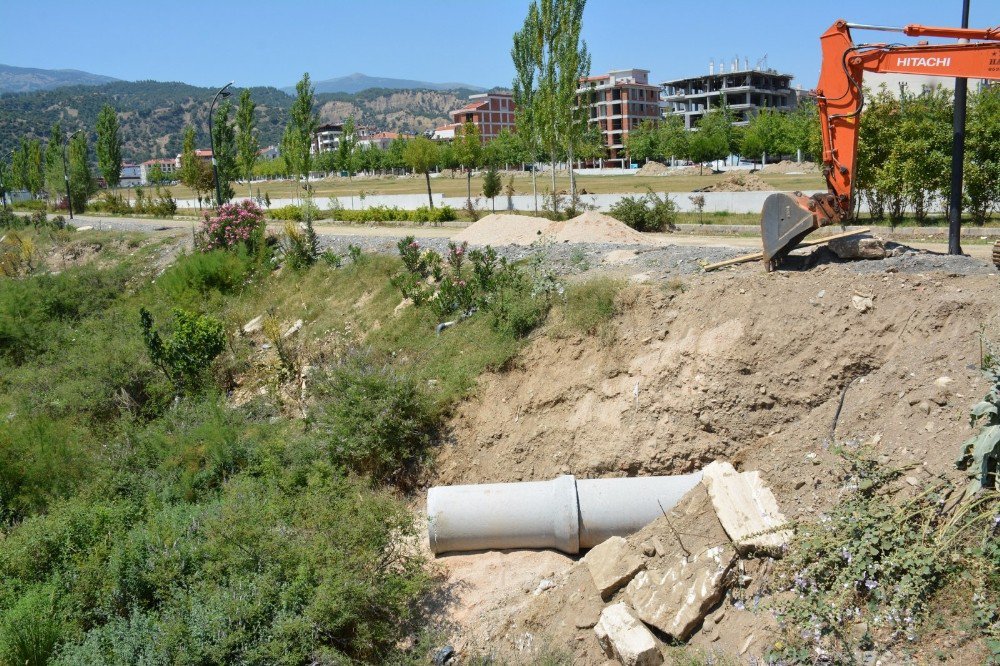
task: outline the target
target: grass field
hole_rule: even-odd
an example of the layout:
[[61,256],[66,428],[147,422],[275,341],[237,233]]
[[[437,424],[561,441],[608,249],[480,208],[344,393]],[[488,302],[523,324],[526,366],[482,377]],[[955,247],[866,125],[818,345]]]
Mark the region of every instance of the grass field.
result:
[[[608,193],[643,194],[650,188],[658,192],[688,192],[711,185],[723,179],[726,175],[706,173],[702,176],[577,176],[577,186],[581,193],[604,194]],[[348,178],[332,176],[327,178],[312,181],[316,196],[364,196],[399,194],[426,194],[426,182],[423,177],[404,177]],[[766,174],[760,176],[775,189],[785,191],[825,189],[823,178],[817,174]],[[459,176],[453,178],[442,175],[431,179],[432,192],[449,197],[465,197],[467,192],[466,179]],[[302,190],[294,181],[254,182],[253,191],[263,190],[273,199],[294,197]],[[513,181],[515,195],[528,195],[532,193],[531,177],[526,174],[518,174]],[[169,187],[174,197],[181,199],[193,199],[197,195],[187,187],[177,185]],[[551,188],[551,179],[540,174],[537,181],[539,196]],[[472,193],[474,197],[481,194],[483,178],[477,175],[472,178]],[[556,186],[559,191],[569,191],[569,180],[567,176],[557,176]],[[237,196],[248,196],[247,185],[238,183],[233,185]],[[508,176],[503,176],[504,186],[508,181]],[[503,194],[496,199],[503,200]]]

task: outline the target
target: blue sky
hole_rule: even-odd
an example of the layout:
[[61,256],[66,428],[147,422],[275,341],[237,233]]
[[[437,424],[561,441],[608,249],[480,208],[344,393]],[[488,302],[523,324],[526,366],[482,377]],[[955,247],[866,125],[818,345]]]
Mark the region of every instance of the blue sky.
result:
[[[315,81],[353,73],[434,81],[455,81],[486,86],[509,85],[513,74],[509,53],[511,36],[521,25],[529,0],[373,0],[355,1],[285,0],[184,0],[125,2],[121,0],[0,0],[0,63],[19,66],[79,69],[129,80],[150,79],[216,86],[233,79],[240,85],[291,85],[307,70]],[[813,0],[702,0],[698,2],[589,0],[584,16],[584,34],[592,53],[592,74],[629,66],[649,69],[654,82],[705,72],[711,59],[749,58],[751,66],[766,54],[768,66],[795,75],[795,83],[811,89],[819,69],[818,36],[838,17],[861,23],[959,25],[961,0],[843,0],[820,2]],[[972,0],[971,26],[1000,25],[1000,1]],[[861,42],[888,38],[878,32],[855,36]]]

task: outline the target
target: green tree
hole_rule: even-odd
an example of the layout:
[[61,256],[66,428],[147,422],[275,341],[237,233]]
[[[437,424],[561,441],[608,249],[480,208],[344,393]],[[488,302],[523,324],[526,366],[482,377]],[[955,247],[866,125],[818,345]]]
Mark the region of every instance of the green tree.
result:
[[90,167],[89,149],[86,135],[83,131],[74,134],[69,142],[67,149],[68,172],[72,197],[73,209],[76,214],[84,212],[88,200],[97,190],[96,181]]
[[484,196],[491,199],[492,210],[495,212],[495,197],[501,192],[502,186],[500,177],[495,168],[491,166],[486,173],[484,177],[482,191]]
[[438,145],[438,152],[437,165],[440,170],[454,170],[458,169],[460,165],[456,155],[456,151],[455,144],[451,142],[443,142]]
[[13,188],[27,190],[32,197],[36,197],[44,188],[43,153],[39,139],[32,139],[22,138],[19,147],[12,155],[11,182]]
[[195,129],[191,126],[186,126],[184,133],[180,168],[178,172],[178,179],[185,185],[195,191],[200,207],[204,193],[211,191],[214,187],[214,177],[210,166],[196,155],[196,140]]
[[936,88],[915,96],[904,92],[901,96],[901,120],[899,128],[898,144],[893,149],[902,167],[907,203],[913,207],[916,219],[922,221],[926,219],[929,209],[937,197],[943,193],[946,201],[950,185],[950,172],[952,137],[952,114],[951,93]]
[[689,143],[692,133],[686,130],[683,119],[679,116],[669,116],[658,123],[657,136],[658,151],[664,159],[670,158],[687,159],[689,151]]
[[314,109],[315,103],[315,93],[308,72],[302,78],[296,85],[296,97],[289,112],[289,118],[282,141],[282,152],[292,172],[305,181],[303,187],[307,194],[310,190],[309,175],[312,163],[310,148],[319,123],[318,116]]
[[249,196],[253,199],[252,180],[260,152],[259,133],[256,128],[255,113],[256,105],[253,100],[249,88],[244,88],[241,92],[235,119],[236,123],[236,141],[238,166],[240,175],[247,181]]
[[392,140],[388,147],[384,160],[384,168],[394,170],[406,168],[406,161],[404,158],[404,154],[407,143],[407,140],[401,137]]
[[532,1],[521,30],[514,34],[511,54],[516,73],[512,86],[514,102],[517,114],[516,136],[522,146],[522,151],[531,164],[531,173],[534,204],[534,211],[538,213],[538,201],[536,171],[536,165],[540,142],[540,132],[537,120],[539,102],[537,94],[537,74],[541,57],[541,44],[539,38],[539,12],[537,3]]
[[467,178],[467,190],[468,204],[471,208],[471,177],[473,169],[481,166],[483,155],[483,149],[478,127],[473,122],[467,122],[462,128],[461,132],[457,134],[453,145],[456,159],[466,172]]
[[152,316],[143,306],[140,310],[140,321],[143,338],[149,357],[171,382],[178,392],[191,391],[199,388],[211,363],[225,348],[225,330],[222,322],[209,316],[188,312],[177,307],[173,311],[173,334],[164,340],[155,329]]
[[438,153],[437,146],[429,139],[421,136],[407,142],[403,156],[406,163],[416,173],[425,175],[430,210],[434,208],[429,173],[438,163]]
[[662,159],[657,123],[650,120],[645,120],[637,127],[629,131],[625,139],[625,147],[631,161],[643,162]]
[[965,193],[971,218],[976,224],[984,224],[994,211],[1000,210],[1000,86],[992,86],[983,88],[971,98],[968,117],[967,138],[964,173]]
[[352,178],[357,169],[356,154],[357,142],[356,137],[355,122],[352,115],[344,123],[342,133],[337,146],[336,157],[336,164],[339,169],[348,173],[349,178]]
[[753,160],[760,158],[762,165],[766,165],[768,155],[774,156],[781,153],[792,152],[788,134],[788,125],[785,115],[765,107],[752,116],[741,135],[739,150],[740,154]]
[[503,129],[496,138],[486,144],[485,151],[486,163],[491,166],[509,169],[511,165],[521,165],[524,160],[524,147],[516,135],[507,129]]
[[789,152],[800,153],[807,159],[818,161],[822,159],[822,139],[819,122],[818,108],[816,104],[803,101],[787,118],[787,128],[789,148]]
[[106,183],[109,188],[115,188],[120,184],[122,164],[122,140],[120,136],[120,127],[116,112],[109,104],[105,104],[99,113],[96,126],[97,136],[96,151],[98,168]]
[[212,129],[218,184],[222,200],[216,203],[217,206],[230,201],[235,194],[231,183],[239,177],[239,167],[235,129],[230,117],[232,106],[230,101],[226,99],[217,109]]
[[731,125],[727,116],[722,110],[713,110],[704,115],[698,124],[697,130],[690,138],[688,148],[688,155],[690,159],[699,163],[700,169],[703,173],[703,163],[707,161],[714,161],[726,158],[730,153],[730,147]]
[[59,195],[66,196],[65,176],[66,172],[63,161],[64,138],[61,123],[57,121],[51,128],[49,139],[46,145],[44,156],[44,185],[48,198],[53,201],[58,201]]

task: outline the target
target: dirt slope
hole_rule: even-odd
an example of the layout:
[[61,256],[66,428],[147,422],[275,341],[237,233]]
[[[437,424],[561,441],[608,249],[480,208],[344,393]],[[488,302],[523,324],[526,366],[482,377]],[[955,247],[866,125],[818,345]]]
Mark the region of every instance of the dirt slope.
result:
[[[769,274],[748,270],[692,277],[679,289],[654,284],[632,285],[622,293],[611,331],[598,336],[557,335],[558,324],[536,337],[511,369],[482,378],[477,397],[461,405],[450,424],[450,439],[439,451],[435,484],[549,479],[562,472],[587,477],[686,473],[718,458],[733,462],[739,469],[760,469],[789,519],[810,516],[835,502],[840,490],[834,479],[835,456],[830,450],[833,417],[846,389],[834,440],[872,445],[887,463],[912,463],[913,486],[935,476],[959,479],[952,465],[959,443],[968,436],[967,410],[987,389],[979,373],[981,328],[995,331],[1000,323],[1000,295],[996,274],[900,273],[890,270],[860,274],[849,265],[826,265],[810,271]],[[514,608],[524,608],[526,591],[498,591],[494,597],[480,587],[475,611],[459,620],[469,640],[520,652],[524,636],[497,637],[502,627],[525,626],[510,620]],[[592,631],[579,631],[570,626],[552,640],[573,652],[579,663],[602,663],[591,645]],[[568,565],[553,572],[553,559],[517,561],[529,589],[545,576],[567,572]],[[475,571],[475,555],[441,560],[454,582]],[[716,630],[743,633],[753,630],[744,614],[730,612]],[[699,632],[692,644],[712,640]],[[749,652],[763,645],[759,634]]]

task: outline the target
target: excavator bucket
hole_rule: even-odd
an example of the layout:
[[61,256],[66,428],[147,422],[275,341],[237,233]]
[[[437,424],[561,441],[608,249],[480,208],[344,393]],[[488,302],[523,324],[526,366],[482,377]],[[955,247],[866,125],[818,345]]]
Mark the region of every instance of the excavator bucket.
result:
[[763,246],[763,259],[769,271],[809,233],[820,226],[817,216],[811,208],[810,203],[811,199],[800,194],[776,193],[769,196],[765,201],[762,213],[761,226]]

